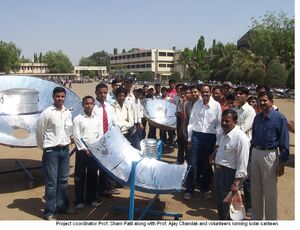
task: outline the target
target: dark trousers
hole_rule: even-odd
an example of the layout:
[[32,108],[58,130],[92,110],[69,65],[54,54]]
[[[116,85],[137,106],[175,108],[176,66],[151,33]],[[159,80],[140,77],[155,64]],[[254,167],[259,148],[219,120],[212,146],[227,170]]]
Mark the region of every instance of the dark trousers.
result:
[[209,162],[209,157],[212,153],[215,145],[216,139],[216,135],[214,134],[205,133],[197,132],[193,131],[192,136],[190,156],[189,157],[188,163],[191,167],[188,174],[187,178],[186,191],[193,193],[197,177],[197,174],[201,173],[202,177],[200,183],[200,188],[201,192],[206,192],[210,190],[210,185],[213,173],[212,168]]
[[69,165],[70,159],[69,154],[69,150],[68,146],[62,147],[55,147],[43,149],[42,164],[45,180],[45,196],[46,206],[44,210],[44,215],[46,216],[54,214],[56,212],[62,212],[66,211],[69,207],[68,185],[69,169]]
[[250,152],[248,164],[247,169],[247,178],[243,183],[244,199],[244,205],[247,213],[251,208],[251,186],[250,177],[251,169],[250,171],[251,163],[251,156],[252,148],[250,148]]
[[235,178],[235,175],[236,169],[226,168],[225,167],[220,169],[216,168],[215,175],[215,193],[219,218],[222,220],[230,220],[229,209],[229,204],[225,202],[223,202],[224,199],[228,194],[231,190],[231,186]]
[[135,124],[136,128],[135,131],[133,128],[131,131],[131,135],[130,139],[131,145],[135,148],[139,150],[141,150],[140,141],[141,143],[142,137],[142,132],[143,130],[138,126],[140,125]]
[[144,128],[142,131],[142,139],[145,139],[146,137],[146,130],[147,120],[144,118],[142,118],[142,124]]
[[[176,136],[175,130],[167,130],[169,131],[164,130],[160,130],[160,139],[164,142],[162,143],[174,144]],[[167,136],[167,132],[168,134],[168,139]]]
[[151,138],[156,139],[156,128],[153,126],[149,124],[149,131],[147,137],[147,138]]
[[97,171],[98,169],[96,161],[94,160],[92,156],[88,156],[85,151],[78,151],[77,149],[76,153],[75,170],[74,180],[75,178],[75,197],[76,199],[75,204],[84,203],[86,203],[85,202],[89,204],[95,201],[96,201],[97,185]]
[[185,158],[185,154],[188,152],[187,147],[187,142],[186,142],[182,132],[182,121],[181,117],[177,117],[177,143],[178,147],[177,162],[182,163],[184,163]]

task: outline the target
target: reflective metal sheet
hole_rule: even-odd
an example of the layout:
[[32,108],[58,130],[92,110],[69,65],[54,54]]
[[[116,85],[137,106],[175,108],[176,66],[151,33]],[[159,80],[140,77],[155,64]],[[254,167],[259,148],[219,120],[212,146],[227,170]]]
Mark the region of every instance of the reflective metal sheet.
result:
[[136,189],[144,192],[155,193],[169,193],[181,190],[183,181],[188,167],[184,165],[171,164],[160,161],[154,158],[142,157],[142,153],[138,150],[132,147],[123,135],[118,127],[113,126],[109,130],[101,139],[100,141],[87,145],[100,166],[122,184],[128,185],[133,160],[138,162],[136,170]]
[[155,127],[165,130],[175,130],[176,128],[176,106],[172,103],[166,101],[162,99],[151,99],[147,98],[147,99],[142,100],[142,104],[145,117],[148,121],[149,123]]
[[[48,107],[53,104],[52,93],[54,88],[61,85],[45,80],[40,79],[35,77],[25,76],[4,75],[0,77],[0,99],[0,116],[0,144],[18,147],[34,147],[37,145],[35,136],[36,130],[36,122],[39,117],[41,112]],[[80,98],[73,92],[67,88],[65,88],[67,93],[65,100],[65,107],[71,110],[73,117],[79,114],[82,108]],[[19,136],[14,133],[19,130],[26,134]]]
[[5,114],[17,115],[22,114],[27,114],[34,113],[38,112],[38,104],[39,98],[38,96],[39,92],[35,90],[31,89],[19,88],[15,88],[11,89],[8,89],[0,91],[0,111],[1,111]]

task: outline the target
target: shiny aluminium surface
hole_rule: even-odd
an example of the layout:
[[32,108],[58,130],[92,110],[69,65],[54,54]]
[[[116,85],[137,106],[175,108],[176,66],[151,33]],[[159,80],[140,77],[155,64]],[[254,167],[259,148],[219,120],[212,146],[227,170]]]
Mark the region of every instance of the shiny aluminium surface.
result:
[[125,185],[129,185],[129,178],[133,161],[138,162],[136,170],[136,179],[135,184],[137,190],[150,193],[170,193],[181,190],[187,169],[186,165],[169,164],[165,162],[159,161],[155,158],[143,157],[141,152],[130,145],[126,138],[122,134],[119,128],[113,125],[109,130],[98,142],[87,144],[87,146],[91,151],[96,160],[101,167],[114,178],[121,183]]
[[21,88],[11,88],[13,89],[8,89],[0,91],[0,111],[1,111],[5,114],[15,115],[26,114],[34,113],[38,112],[38,110],[39,92],[35,90],[31,89]]
[[175,104],[166,101],[162,99],[153,99],[147,98],[142,100],[143,111],[146,119],[147,119],[149,123],[155,127],[165,130],[175,130],[176,128],[176,108]]
[[[7,100],[6,99],[0,108],[0,144],[16,147],[33,147],[37,146],[36,139],[36,122],[43,110],[53,104],[52,92],[54,88],[61,85],[49,81],[34,77],[26,76],[0,75],[0,94],[4,95],[7,99],[13,100],[17,97],[20,102],[19,105],[17,102],[4,104]],[[71,110],[73,117],[80,113],[82,109],[80,98],[73,92],[66,87],[66,93],[67,91],[64,106]],[[34,108],[34,113],[28,113],[29,107],[25,108],[26,113],[22,113],[23,109],[20,105],[25,102],[30,104],[27,97],[29,92],[31,92],[33,102],[36,102],[36,95],[38,95],[37,108]],[[20,131],[21,135],[15,135]],[[22,108],[22,111],[17,109]]]

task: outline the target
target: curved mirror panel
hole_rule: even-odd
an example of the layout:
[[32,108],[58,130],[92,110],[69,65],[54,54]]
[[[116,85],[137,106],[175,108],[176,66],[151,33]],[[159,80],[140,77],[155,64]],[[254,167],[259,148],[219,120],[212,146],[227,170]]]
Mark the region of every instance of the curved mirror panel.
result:
[[[0,144],[17,147],[34,147],[37,145],[35,136],[36,130],[36,122],[39,117],[41,112],[48,107],[53,104],[52,93],[53,89],[58,86],[62,86],[50,81],[40,79],[35,77],[25,76],[4,75],[0,77]],[[67,88],[65,88],[67,92],[64,105],[67,108],[71,110],[73,117],[80,113],[82,109],[80,98],[73,92]]]
[[145,117],[148,121],[149,123],[155,127],[165,130],[175,130],[176,128],[176,106],[172,103],[166,101],[162,99],[151,99],[147,98],[142,100],[142,104]]

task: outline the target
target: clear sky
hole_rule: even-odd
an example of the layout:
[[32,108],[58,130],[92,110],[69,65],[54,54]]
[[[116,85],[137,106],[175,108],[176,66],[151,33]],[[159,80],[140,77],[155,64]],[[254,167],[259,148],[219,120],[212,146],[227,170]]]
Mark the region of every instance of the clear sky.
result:
[[292,18],[295,14],[295,5],[294,0],[0,0],[0,40],[7,42],[13,41],[22,50],[22,54],[27,58],[33,58],[33,53],[62,50],[71,60],[74,65],[78,64],[81,57],[90,55],[95,52],[102,50],[112,53],[113,48],[118,48],[120,53],[124,47],[127,51],[131,48],[171,48],[175,45],[178,50],[186,47],[193,48],[202,34],[205,39],[207,47],[211,47],[213,38],[224,43],[231,42],[235,43],[251,26],[251,17],[258,19],[268,11],[284,11]]

